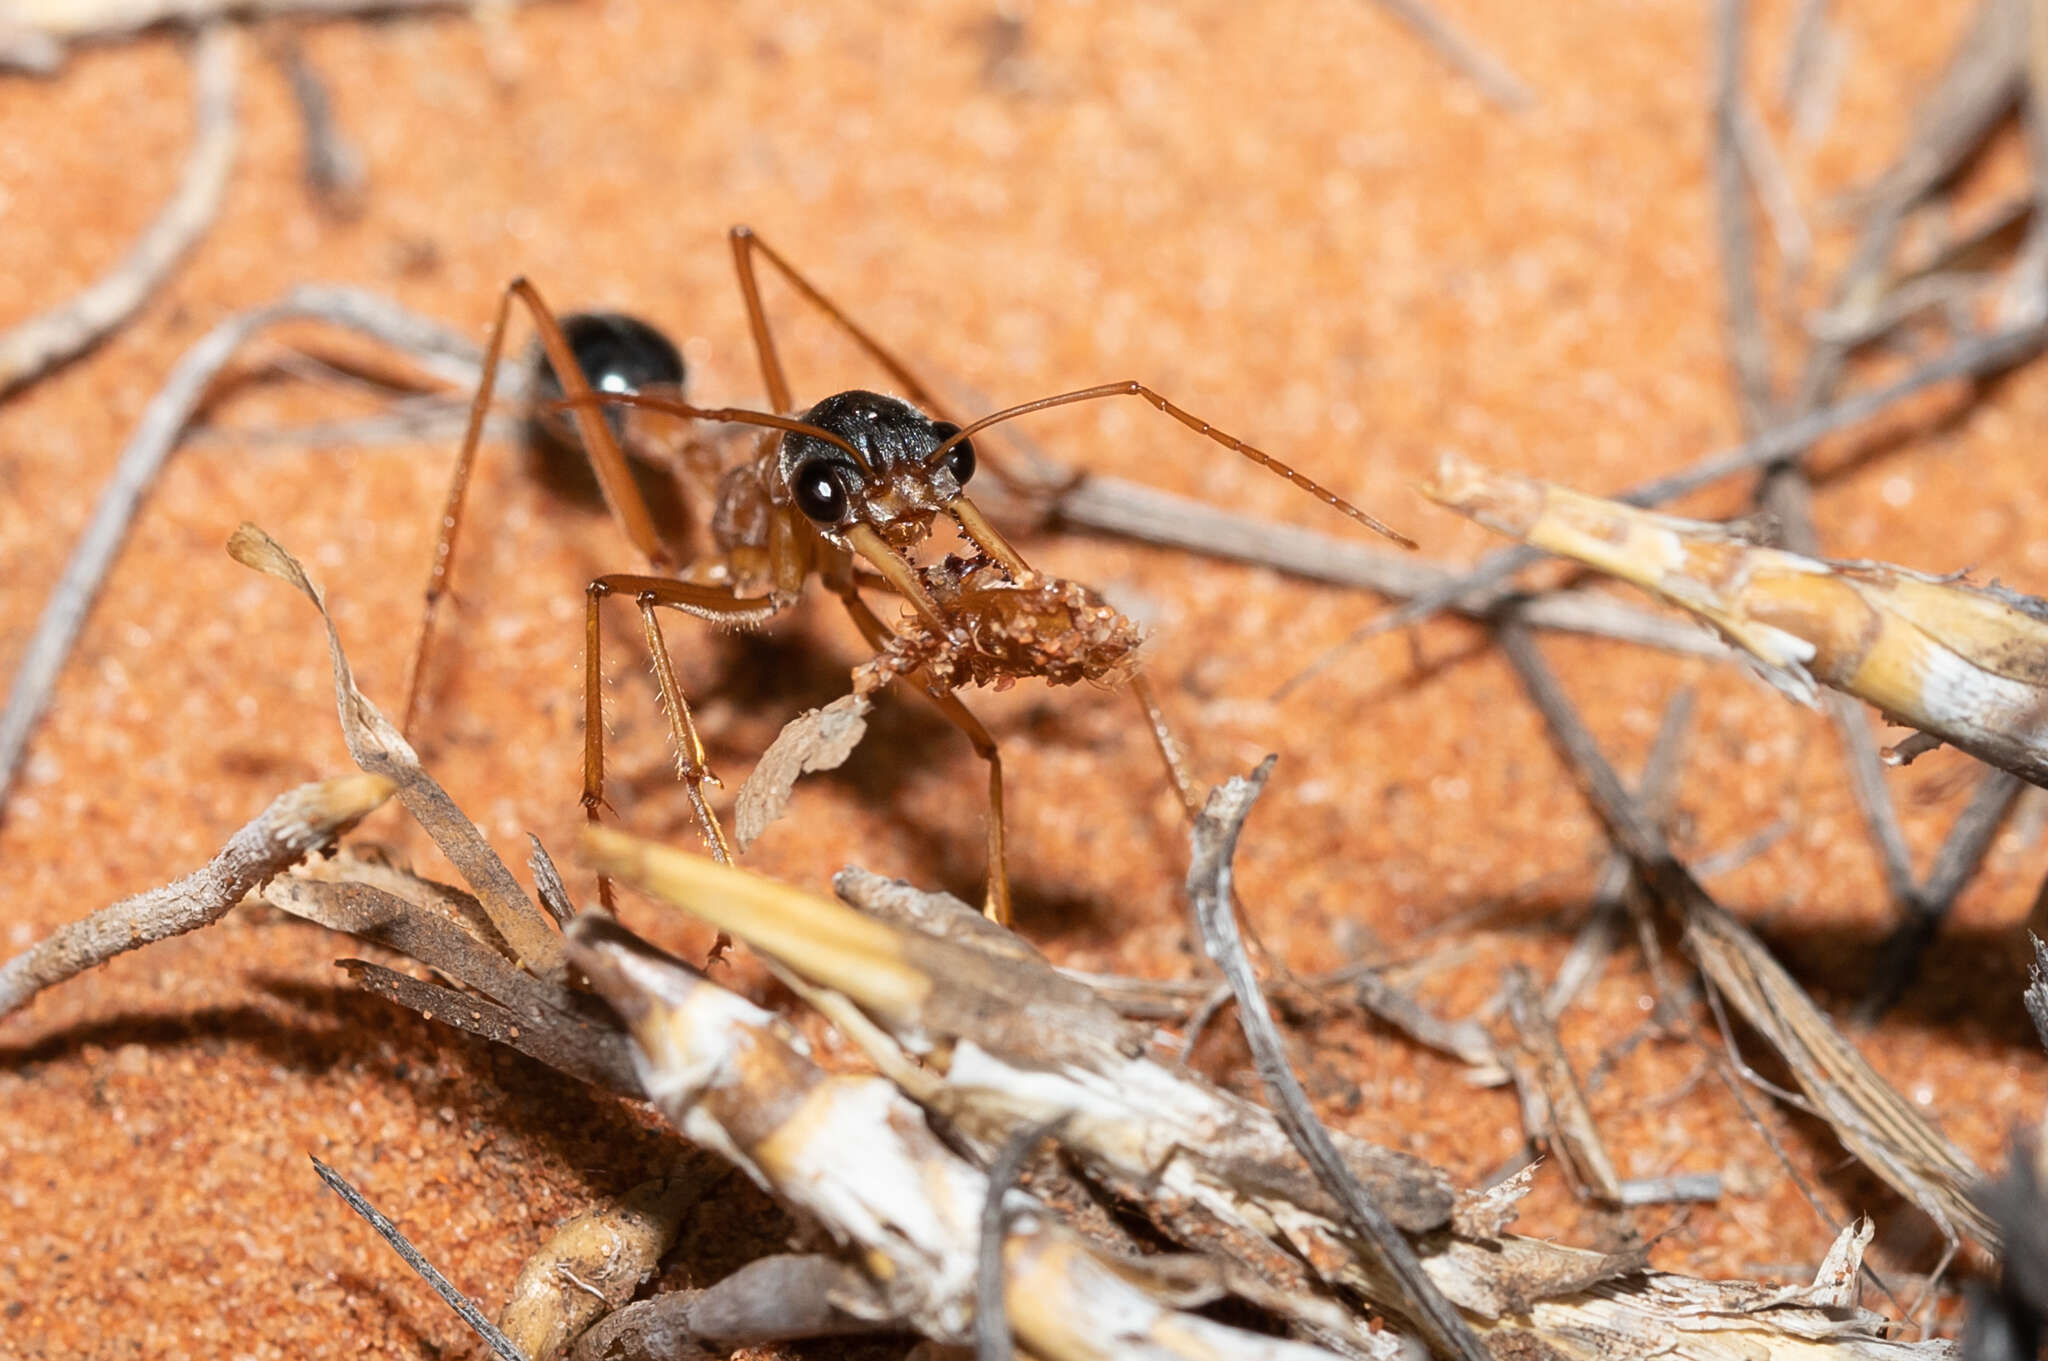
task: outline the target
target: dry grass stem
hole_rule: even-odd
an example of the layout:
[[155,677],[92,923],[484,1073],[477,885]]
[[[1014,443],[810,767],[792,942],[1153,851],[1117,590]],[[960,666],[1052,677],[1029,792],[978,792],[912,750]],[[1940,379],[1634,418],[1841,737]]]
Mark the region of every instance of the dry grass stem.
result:
[[502,1334],[466,1295],[455,1287],[406,1237],[391,1220],[380,1212],[343,1176],[314,1156],[311,1160],[318,1175],[353,1211],[367,1222],[386,1242],[468,1325],[501,1361],[528,1361],[527,1357]]
[[1527,970],[1517,965],[1507,970],[1503,982],[1507,1038],[1500,1050],[1519,1094],[1525,1130],[1530,1141],[1552,1153],[1579,1194],[1613,1203],[1622,1202],[1621,1181],[1594,1124],[1583,1088]]
[[[343,17],[398,12],[483,8],[479,0],[9,0],[0,10],[0,70],[9,67],[48,75],[60,66],[68,48],[75,43],[124,38],[163,24],[214,25],[223,20],[253,20],[276,16]],[[518,0],[484,0],[488,3],[511,4]]]
[[554,1361],[597,1320],[628,1302],[674,1243],[686,1212],[705,1190],[705,1176],[681,1173],[649,1181],[564,1222],[522,1269],[496,1322],[499,1329],[530,1361]]
[[[1229,1290],[1274,1311],[1329,1348],[1357,1343],[1327,1292],[1345,1287],[1392,1309],[1391,1283],[1366,1267],[1333,1202],[1272,1116],[1151,1055],[1146,1029],[1119,1020],[1100,995],[1053,970],[1025,943],[956,900],[849,870],[837,886],[869,919],[778,884],[603,829],[585,837],[593,865],[654,893],[783,961],[799,994],[815,1002],[899,1086],[987,1158],[1023,1129],[1065,1113],[1059,1144],[1089,1179],[1141,1210],[1174,1241],[1238,1264]],[[1680,1350],[1699,1358],[1898,1358],[1946,1355],[1946,1344],[1889,1342],[1862,1311],[1826,1313],[1794,1292],[1645,1271],[1640,1261],[1500,1234],[1512,1211],[1513,1191],[1456,1196],[1441,1173],[1414,1160],[1337,1135],[1338,1152],[1412,1243],[1425,1271],[1495,1355],[1539,1354],[1594,1361]]]
[[1536,100],[1526,84],[1493,55],[1476,45],[1423,0],[1375,0],[1376,4],[1399,20],[1500,108],[1513,112],[1529,108]]
[[1721,525],[1662,516],[1447,456],[1428,494],[1457,511],[1540,550],[1571,558],[1642,587],[1711,624],[1786,694],[1812,705],[1819,682],[1864,699],[1892,720],[1921,729],[2036,784],[2048,780],[2048,604],[1996,586],[1979,587],[1882,563],[1836,563],[1756,545]]
[[1270,756],[1249,778],[1235,778],[1213,792],[1193,830],[1193,856],[1186,882],[1206,951],[1230,983],[1240,1024],[1280,1123],[1338,1208],[1341,1219],[1370,1257],[1367,1268],[1391,1278],[1394,1309],[1417,1325],[1434,1351],[1469,1361],[1483,1361],[1489,1353],[1423,1269],[1408,1241],[1346,1165],[1287,1061],[1284,1045],[1244,949],[1232,904],[1232,861],[1241,830],[1275,762]]
[[[2033,358],[2048,342],[2048,321],[2037,321],[1969,336],[1956,342],[1948,351],[1893,382],[1792,419],[1736,447],[1710,455],[1682,471],[1653,479],[1616,496],[1616,502],[1637,507],[1653,506],[1682,497],[1721,480],[1799,455],[1825,436],[1869,420],[1898,403],[1925,390],[1961,379],[1982,380]],[[1370,637],[1412,626],[1475,595],[1498,590],[1515,573],[1543,557],[1537,550],[1519,546],[1495,551],[1462,574],[1373,619],[1301,671],[1282,688],[1281,694],[1299,686],[1352,646]]]
[[[810,1216],[870,1267],[882,1311],[940,1342],[963,1346],[971,1340],[979,1222],[988,1194],[987,1178],[942,1146],[894,1084],[883,1078],[826,1074],[788,1045],[776,1018],[654,952],[607,919],[585,915],[569,928],[571,956],[616,1008],[633,1035],[644,1081],[664,1115],[695,1140],[717,1149],[763,1185]],[[1005,1241],[1006,1305],[1019,1345],[1047,1361],[1106,1361],[1111,1357],[1308,1358],[1324,1354],[1317,1349],[1242,1332],[1177,1309],[1146,1288],[1133,1265],[1100,1259],[1020,1193],[1013,1193],[1013,1222]]]
[[246,566],[294,586],[319,612],[327,631],[336,700],[344,737],[352,757],[367,771],[384,775],[396,784],[399,798],[477,893],[492,922],[521,965],[536,975],[548,978],[560,973],[561,940],[548,916],[533,905],[498,856],[425,769],[401,733],[357,687],[322,596],[296,560],[258,528],[244,524],[229,541],[229,553]]
[[377,774],[355,774],[301,786],[281,796],[234,835],[205,867],[167,886],[127,898],[62,928],[0,967],[0,1017],[22,1006],[39,992],[127,951],[213,924],[260,885],[328,845],[389,798],[396,785]]

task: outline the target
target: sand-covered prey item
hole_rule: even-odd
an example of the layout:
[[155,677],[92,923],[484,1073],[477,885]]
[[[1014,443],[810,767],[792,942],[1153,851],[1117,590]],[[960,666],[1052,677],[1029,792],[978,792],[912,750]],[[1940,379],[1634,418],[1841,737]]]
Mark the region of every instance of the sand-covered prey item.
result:
[[786,810],[795,782],[804,774],[837,768],[849,757],[866,732],[866,716],[873,705],[863,694],[848,694],[819,709],[809,710],[787,724],[764,753],[740,789],[735,807],[735,838],[743,853]]
[[1996,586],[1979,587],[1882,563],[1832,562],[1756,545],[1721,525],[1660,515],[1520,476],[1493,471],[1447,454],[1427,495],[1497,531],[1634,583],[1704,619],[1756,661],[1765,676],[1794,698],[1814,702],[1816,681],[1868,701],[1897,723],[1912,725],[2036,784],[2048,785],[2048,604]]
[[919,580],[949,625],[943,632],[911,613],[877,656],[854,671],[856,692],[866,694],[918,672],[951,690],[971,685],[1008,689],[1019,677],[1034,676],[1055,687],[1086,681],[1106,687],[1126,683],[1138,672],[1139,627],[1086,585],[1037,571],[1016,573],[988,556],[950,556],[916,571]]
[[[613,922],[587,915],[572,923],[568,936],[572,960],[618,1010],[635,1040],[637,1062],[656,1105],[686,1136],[731,1160],[767,1190],[817,1221],[876,1284],[878,1306],[936,1341],[961,1346],[971,1337],[979,1226],[988,1179],[940,1143],[915,1105],[884,1077],[827,1075],[788,1042],[776,1018],[646,946]],[[1258,1358],[1262,1361],[1304,1361],[1328,1352],[1241,1331],[1172,1307],[1135,1282],[1131,1265],[1102,1260],[1020,1194],[1005,1246],[1006,1302],[1019,1345],[1047,1361],[1122,1358]]]
[[496,853],[438,783],[424,770],[408,741],[357,687],[324,599],[296,559],[256,526],[244,523],[229,540],[228,551],[240,564],[291,584],[317,608],[327,629],[335,695],[345,743],[359,767],[395,781],[400,800],[475,891],[491,920],[522,966],[538,976],[552,977],[560,970],[561,942],[549,918],[529,900]]
[[388,799],[396,785],[377,774],[356,774],[299,786],[276,799],[260,815],[235,833],[207,865],[172,884],[119,901],[79,921],[70,923],[0,967],[0,1016],[20,1007],[41,990],[132,949],[213,924],[235,906],[247,893],[328,844]]

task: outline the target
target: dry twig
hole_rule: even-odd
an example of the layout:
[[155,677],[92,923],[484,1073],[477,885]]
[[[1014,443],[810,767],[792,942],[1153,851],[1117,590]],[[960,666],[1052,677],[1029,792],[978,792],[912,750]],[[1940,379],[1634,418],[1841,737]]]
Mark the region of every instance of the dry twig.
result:
[[1271,1013],[1245,954],[1232,907],[1232,859],[1241,829],[1275,762],[1270,756],[1248,777],[1235,778],[1213,791],[1193,830],[1193,855],[1186,884],[1206,950],[1231,987],[1243,1032],[1282,1126],[1339,1209],[1343,1221],[1374,1260],[1371,1266],[1391,1277],[1395,1287],[1394,1307],[1418,1324],[1436,1352],[1471,1361],[1485,1361],[1489,1354],[1422,1267],[1407,1240],[1346,1166],[1291,1069]]
[[[1753,471],[1796,455],[1829,434],[1862,423],[1903,400],[1935,386],[1960,379],[1982,380],[2034,357],[2048,341],[2048,320],[1983,333],[1958,341],[1948,351],[1894,382],[1795,418],[1732,449],[1710,455],[1686,469],[1641,484],[1613,498],[1621,504],[1638,507],[1659,505],[1740,473]],[[1540,552],[1519,546],[1495,551],[1458,576],[1369,621],[1290,679],[1275,695],[1284,695],[1323,669],[1347,648],[1373,636],[1414,625],[1473,596],[1497,589],[1516,572],[1540,559]]]
[[[901,1320],[934,1340],[959,1346],[971,1338],[979,1226],[989,1181],[942,1145],[900,1091],[885,1078],[826,1074],[787,1045],[774,1018],[652,950],[609,920],[586,913],[569,927],[570,955],[614,1006],[634,1036],[639,1065],[657,1106],[679,1129],[714,1148],[822,1225],[868,1267],[873,1286],[855,1312]],[[1005,1305],[1022,1348],[1049,1361],[1108,1361],[1112,1357],[1305,1361],[1327,1353],[1218,1324],[1168,1303],[1135,1261],[1106,1262],[1021,1194],[1004,1245]],[[630,883],[650,866],[625,837],[592,828],[583,842],[600,869]]]
[[65,662],[139,506],[220,371],[253,334],[290,320],[316,320],[369,334],[443,372],[452,367],[456,378],[474,371],[477,353],[467,340],[378,296],[352,289],[304,285],[276,302],[227,319],[213,328],[182,357],[135,427],[21,654],[0,713],[0,806],[19,769],[29,738],[49,702]]
[[1526,85],[1499,60],[1476,45],[1422,0],[1374,0],[1377,4],[1406,26],[1498,106],[1511,112],[1529,108],[1536,100]]
[[127,898],[60,929],[0,967],[0,1017],[20,1007],[39,992],[125,952],[213,924],[262,883],[323,848],[388,799],[395,782],[377,774],[356,774],[301,786],[277,798],[257,817],[234,834],[207,866],[167,886]]
[[80,42],[112,40],[127,37],[162,24],[213,24],[232,19],[257,19],[288,14],[334,17],[478,7],[478,0],[8,0],[0,9],[0,69],[11,67],[44,74],[58,69],[69,46]]
[[1585,793],[1614,841],[1630,855],[1660,898],[1684,925],[1686,944],[1705,974],[1791,1069],[1802,1091],[1848,1150],[1889,1185],[1928,1214],[1951,1240],[1964,1232],[1990,1246],[1997,1242],[1992,1224],[1970,1198],[1979,1174],[1970,1161],[1871,1067],[1747,928],[1717,905],[1677,859],[1662,834],[1629,797],[1538,652],[1532,636],[1509,621],[1498,630],[1499,643],[1579,775]]
[[405,1236],[390,1219],[380,1213],[346,1178],[314,1156],[312,1162],[318,1175],[351,1209],[368,1223],[386,1242],[464,1321],[502,1361],[529,1361],[490,1321],[465,1294],[456,1288]]
[[[1058,1138],[1070,1161],[1114,1197],[1143,1211],[1168,1237],[1232,1264],[1208,1280],[1286,1320],[1329,1349],[1375,1355],[1391,1334],[1365,1335],[1325,1292],[1339,1286],[1391,1307],[1391,1282],[1368,1269],[1337,1208],[1271,1115],[1151,1056],[1144,1029],[1121,1022],[1098,994],[1055,971],[1028,945],[956,900],[849,870],[838,879],[840,892],[872,915],[865,917],[745,872],[600,829],[585,839],[598,866],[745,940],[776,962],[785,980],[853,1039],[881,1070],[981,1157],[1040,1120],[1071,1112]],[[1888,1342],[1873,1331],[1874,1316],[1836,1305],[1837,1291],[1776,1291],[1746,1283],[1702,1281],[1643,1269],[1639,1257],[1612,1257],[1501,1233],[1517,1193],[1512,1189],[1455,1198],[1435,1168],[1338,1136],[1339,1154],[1411,1240],[1426,1272],[1497,1357],[1533,1355],[1587,1361],[1668,1353],[1723,1360],[1940,1357],[1947,1345]],[[1851,1237],[1842,1251],[1853,1268],[1862,1241]]]
[[1709,623],[1754,661],[1763,675],[1791,697],[1812,705],[1817,681],[1865,700],[1896,721],[1920,729],[2036,784],[2048,784],[2048,612],[2048,604],[1998,586],[1979,587],[1882,563],[1830,562],[1751,543],[1725,526],[1660,515],[1446,456],[1430,495],[1450,507],[1534,548],[1565,556],[1638,585]]
[[[95,345],[128,318],[160,287],[177,263],[204,234],[218,212],[234,159],[238,133],[235,109],[238,85],[239,43],[234,31],[222,25],[208,25],[200,31],[194,55],[195,139],[178,187],[169,202],[115,268],[56,309],[18,324],[0,336],[0,398]],[[4,43],[11,19],[0,9],[0,43]]]
[[1525,1130],[1530,1141],[1549,1149],[1578,1193],[1618,1204],[1622,1198],[1620,1179],[1593,1122],[1583,1088],[1526,969],[1516,965],[1507,970],[1503,983],[1509,1040],[1501,1049],[1519,1094]]

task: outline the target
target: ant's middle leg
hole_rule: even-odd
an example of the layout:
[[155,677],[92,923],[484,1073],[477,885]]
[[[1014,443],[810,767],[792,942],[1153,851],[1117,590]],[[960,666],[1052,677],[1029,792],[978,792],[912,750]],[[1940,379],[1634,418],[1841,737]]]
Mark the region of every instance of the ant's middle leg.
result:
[[584,768],[582,802],[589,820],[595,822],[603,800],[604,773],[600,612],[602,601],[612,595],[629,595],[637,605],[677,754],[678,772],[715,860],[729,864],[732,857],[726,835],[704,796],[703,785],[719,783],[707,764],[705,750],[679,681],[655,611],[665,605],[730,627],[760,624],[777,611],[780,602],[769,596],[739,597],[719,588],[654,576],[614,574],[592,580],[586,591],[585,704]]

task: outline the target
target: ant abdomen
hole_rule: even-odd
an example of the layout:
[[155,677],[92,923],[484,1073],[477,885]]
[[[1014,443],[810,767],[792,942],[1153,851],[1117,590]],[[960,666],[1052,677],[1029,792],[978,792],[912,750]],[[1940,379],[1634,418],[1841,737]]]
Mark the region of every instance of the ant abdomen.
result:
[[[590,386],[599,393],[637,393],[681,397],[686,384],[687,370],[679,349],[663,332],[639,318],[620,312],[585,312],[562,315],[560,325]],[[546,408],[564,398],[564,387],[537,343],[528,352],[526,443],[534,473],[550,492],[570,502],[597,509],[603,505],[602,490],[569,415]],[[687,512],[670,463],[649,439],[636,437],[632,410],[610,406],[602,412],[665,539],[675,542],[682,538]]]

